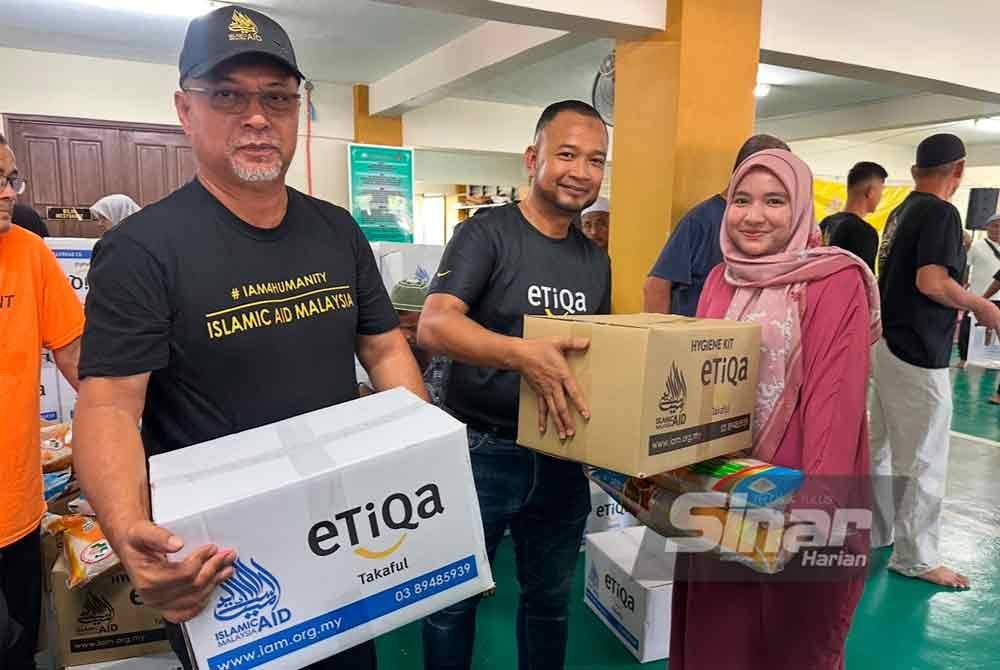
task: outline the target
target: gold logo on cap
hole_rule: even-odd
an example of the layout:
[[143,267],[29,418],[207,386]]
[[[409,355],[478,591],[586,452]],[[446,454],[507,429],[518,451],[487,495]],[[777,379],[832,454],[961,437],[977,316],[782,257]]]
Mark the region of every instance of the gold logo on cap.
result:
[[234,10],[229,28],[229,40],[249,41],[263,41],[258,31],[258,27],[252,19],[238,10]]

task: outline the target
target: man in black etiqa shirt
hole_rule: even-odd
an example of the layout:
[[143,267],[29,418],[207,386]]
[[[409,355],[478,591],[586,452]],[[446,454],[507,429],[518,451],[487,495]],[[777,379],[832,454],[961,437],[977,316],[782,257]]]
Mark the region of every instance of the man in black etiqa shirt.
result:
[[[491,559],[508,525],[513,535],[521,592],[517,623],[518,667],[558,670],[564,666],[570,590],[579,547],[590,506],[588,485],[579,464],[551,458],[516,445],[519,385],[522,376],[544,401],[539,406],[539,430],[545,432],[551,419],[561,438],[574,435],[575,414],[590,418],[586,402],[568,366],[565,356],[586,349],[589,342],[580,338],[522,339],[524,315],[602,314],[610,311],[610,262],[607,254],[593,244],[573,225],[580,212],[597,199],[603,177],[608,145],[607,129],[594,108],[580,101],[567,101],[549,106],[540,117],[533,144],[525,151],[525,164],[533,179],[529,196],[521,203],[485,211],[466,221],[447,247],[423,310],[418,337],[421,345],[454,360],[443,404],[468,426],[472,464],[478,492],[488,552]],[[427,617],[423,631],[425,666],[428,670],[469,669],[472,661],[477,597]]]
[[876,163],[868,162],[859,162],[848,172],[847,185],[847,200],[844,210],[825,218],[820,226],[828,245],[842,248],[856,255],[864,261],[874,273],[876,256],[878,248],[878,234],[875,228],[862,218],[876,211],[881,200],[887,175],[886,169]]
[[[371,248],[347,211],[284,186],[285,176],[295,150],[300,110],[298,88],[302,78],[288,37],[277,23],[253,10],[228,5],[190,22],[180,60],[180,88],[174,102],[199,166],[195,180],[106,233],[96,247],[89,276],[90,288],[80,370],[82,382],[75,423],[74,462],[83,488],[115,550],[145,603],[162,612],[171,641],[186,668],[191,668],[177,624],[195,617],[206,605],[217,585],[231,577],[234,551],[211,546],[196,548],[181,562],[165,558],[181,549],[184,540],[151,523],[145,458],[357,398],[355,354],[367,370],[377,391],[402,385],[426,399],[423,382],[378,273]],[[309,667],[371,669],[377,665],[372,641]],[[252,24],[256,39],[228,39],[243,36]]]
[[958,310],[970,310],[986,327],[1000,328],[1000,310],[989,301],[965,290],[960,283],[966,262],[959,212],[950,202],[964,175],[965,148],[960,138],[946,133],[929,137],[919,144],[913,174],[916,189],[889,216],[879,254],[879,282],[882,301],[883,339],[876,345],[873,360],[873,391],[870,402],[872,461],[876,482],[877,512],[871,534],[874,547],[896,542],[888,567],[903,575],[954,588],[967,588],[969,580],[941,564],[938,548],[941,503],[944,496],[952,409],[952,394],[948,368]]

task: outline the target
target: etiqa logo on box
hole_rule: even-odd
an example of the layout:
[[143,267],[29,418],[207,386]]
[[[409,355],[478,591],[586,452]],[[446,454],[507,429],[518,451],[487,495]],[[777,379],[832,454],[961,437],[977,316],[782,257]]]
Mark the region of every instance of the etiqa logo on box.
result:
[[[436,484],[429,483],[415,490],[416,505],[406,493],[397,492],[388,496],[378,505],[374,502],[369,502],[363,507],[354,507],[335,514],[331,520],[320,521],[312,526],[308,535],[308,546],[316,556],[330,556],[343,546],[335,540],[340,537],[340,530],[336,522],[342,522],[350,545],[356,555],[364,559],[377,560],[389,557],[401,547],[407,535],[404,531],[384,551],[361,546],[362,534],[370,536],[372,542],[380,539],[384,528],[391,530],[418,530],[421,520],[427,520],[445,512],[439,488]],[[363,511],[367,512],[367,530],[364,523],[358,524],[355,520]]]

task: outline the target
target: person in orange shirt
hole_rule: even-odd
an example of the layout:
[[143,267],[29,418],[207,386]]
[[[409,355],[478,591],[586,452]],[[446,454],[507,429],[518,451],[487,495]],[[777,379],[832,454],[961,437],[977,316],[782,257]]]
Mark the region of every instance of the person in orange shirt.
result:
[[78,384],[77,369],[84,318],[82,307],[51,251],[39,237],[11,223],[15,197],[24,191],[26,182],[18,174],[14,154],[0,134],[0,400],[0,584],[0,598],[5,599],[10,618],[19,624],[22,632],[10,649],[0,648],[0,658],[7,652],[6,667],[12,670],[35,670],[34,655],[38,635],[42,589],[39,523],[46,509],[43,496],[39,427],[40,352],[43,347],[51,349],[58,368],[75,389]]

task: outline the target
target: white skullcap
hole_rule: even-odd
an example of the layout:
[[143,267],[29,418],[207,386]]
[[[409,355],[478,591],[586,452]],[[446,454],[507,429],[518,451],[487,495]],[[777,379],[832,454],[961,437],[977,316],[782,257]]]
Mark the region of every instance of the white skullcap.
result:
[[593,204],[582,212],[581,216],[591,213],[601,212],[608,213],[610,212],[610,203],[608,199],[600,196]]

